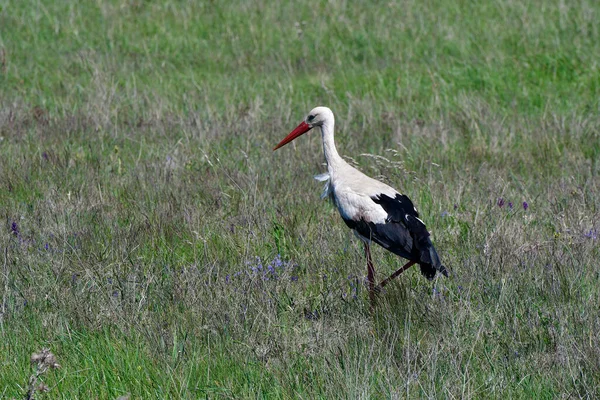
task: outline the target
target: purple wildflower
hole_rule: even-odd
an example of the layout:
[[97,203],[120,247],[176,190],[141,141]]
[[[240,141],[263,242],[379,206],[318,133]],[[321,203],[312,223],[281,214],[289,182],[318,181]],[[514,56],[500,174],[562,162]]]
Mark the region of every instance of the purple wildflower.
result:
[[524,210],[527,210],[529,206],[527,202],[525,201],[524,200],[523,205]]
[[228,273],[225,278],[226,283],[229,283],[230,281],[230,276]]
[[448,216],[450,215],[448,211],[444,211],[441,213],[441,217],[443,217],[443,218]]
[[513,204],[514,203],[510,202],[509,201],[508,206],[511,210],[513,208]]
[[453,207],[454,207],[454,210],[457,210],[458,208],[458,204],[455,203]]
[[439,299],[444,300],[445,298],[444,294],[443,294],[442,290],[440,290],[435,287],[433,289],[433,296]]
[[47,152],[44,151],[42,154],[43,159],[46,161],[50,160],[49,159]]
[[11,225],[11,229],[12,233],[16,236],[19,236],[19,229],[17,224],[14,220]]
[[108,284],[112,284],[113,282],[112,278],[107,278],[107,280]]
[[499,198],[497,201],[497,203],[498,207],[502,208],[504,206],[505,202],[503,198]]
[[590,229],[590,231],[585,233],[584,232],[584,236],[593,240],[596,240],[598,237],[598,233],[597,229]]
[[44,246],[46,251],[50,250],[49,249],[49,244],[47,243],[46,242],[45,246]]
[[295,282],[298,281],[298,276],[292,276],[291,279],[291,281]]
[[116,290],[114,291],[113,291],[112,295],[113,297],[117,297],[119,294],[120,293]]
[[314,310],[310,311],[306,309],[305,310],[305,318],[309,320],[318,320],[319,318],[319,312],[318,310]]

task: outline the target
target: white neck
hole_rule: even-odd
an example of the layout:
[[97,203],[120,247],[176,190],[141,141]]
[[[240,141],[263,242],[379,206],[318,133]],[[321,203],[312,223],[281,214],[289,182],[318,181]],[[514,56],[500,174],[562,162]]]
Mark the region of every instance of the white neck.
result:
[[332,118],[331,120],[327,120],[320,126],[322,137],[325,158],[327,163],[328,171],[331,176],[334,172],[344,161],[339,155],[336,149],[334,141],[334,122]]

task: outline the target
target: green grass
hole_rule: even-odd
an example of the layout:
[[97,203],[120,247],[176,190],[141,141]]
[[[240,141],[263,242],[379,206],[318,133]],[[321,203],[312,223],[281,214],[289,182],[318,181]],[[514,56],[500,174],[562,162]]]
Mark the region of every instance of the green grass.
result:
[[[454,0],[387,2],[298,2],[288,5],[259,2],[117,1],[89,2],[0,0],[0,274],[0,398],[22,398],[33,370],[28,358],[45,346],[52,350],[62,367],[42,377],[51,389],[46,398],[115,398],[130,393],[133,398],[543,398],[600,396],[599,224],[600,218],[600,64],[599,5],[589,1],[506,1],[484,4]],[[321,185],[311,178],[324,170],[320,138],[312,134],[272,154],[272,148],[316,105],[327,105],[336,113],[338,151],[365,172],[407,193],[419,208],[451,277],[428,282],[412,269],[386,289],[373,316],[369,311],[362,249],[331,204],[319,200]],[[379,278],[398,268],[403,261],[377,248],[373,253]],[[277,280],[267,271],[270,264],[277,272]]]

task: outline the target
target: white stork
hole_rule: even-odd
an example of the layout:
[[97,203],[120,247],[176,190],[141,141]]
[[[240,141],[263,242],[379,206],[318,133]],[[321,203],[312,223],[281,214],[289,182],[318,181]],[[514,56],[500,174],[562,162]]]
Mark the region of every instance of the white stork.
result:
[[[373,305],[375,293],[390,281],[415,264],[419,264],[423,275],[429,280],[433,279],[437,271],[448,277],[447,269],[442,265],[425,226],[411,200],[391,187],[367,176],[350,165],[339,156],[334,143],[334,114],[328,107],[315,107],[303,121],[273,149],[276,150],[315,127],[321,130],[324,151],[328,172],[314,177],[318,180],[326,182],[324,196],[329,196],[337,207],[343,220],[363,242],[367,261],[367,275],[371,302]],[[392,252],[410,261],[375,287],[375,275],[370,252],[370,242],[374,242]]]

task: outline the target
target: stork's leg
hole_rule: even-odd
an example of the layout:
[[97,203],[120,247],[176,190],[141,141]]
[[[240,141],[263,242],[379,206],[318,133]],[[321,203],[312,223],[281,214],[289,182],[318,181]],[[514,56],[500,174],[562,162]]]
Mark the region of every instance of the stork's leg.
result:
[[367,278],[369,291],[369,295],[371,304],[371,309],[373,309],[375,302],[375,273],[374,268],[372,262],[370,250],[370,246],[368,242],[364,242],[365,250],[365,254],[367,261]]
[[416,263],[415,261],[409,261],[409,262],[392,274],[378,285],[375,287],[375,291],[378,292],[386,285],[392,280],[408,269]]

